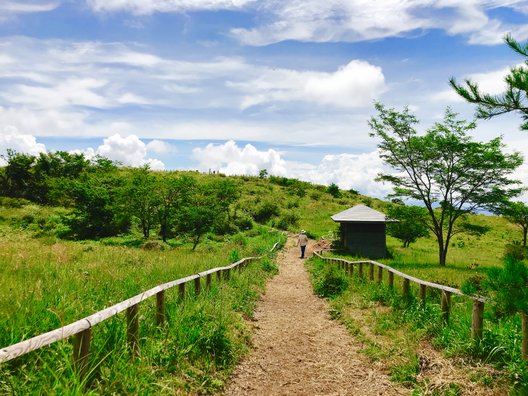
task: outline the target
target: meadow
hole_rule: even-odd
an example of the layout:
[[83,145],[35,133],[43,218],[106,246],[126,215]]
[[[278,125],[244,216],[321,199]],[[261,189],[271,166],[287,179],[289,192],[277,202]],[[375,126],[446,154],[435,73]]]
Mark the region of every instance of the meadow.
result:
[[[16,206],[4,204],[0,208],[0,344],[6,346],[72,322],[157,285],[208,269],[229,264],[243,257],[266,255],[273,244],[285,238],[278,230],[297,232],[303,227],[313,239],[337,237],[337,226],[329,217],[360,202],[382,211],[387,203],[349,191],[342,191],[335,197],[326,187],[284,178],[263,178],[243,176],[230,178],[240,190],[239,199],[230,207],[231,214],[250,219],[250,227],[225,234],[207,233],[194,250],[190,238],[174,237],[162,243],[155,235],[146,242],[137,223],[132,225],[130,232],[105,238],[74,240],[62,238],[64,220],[72,213],[70,208],[24,202]],[[271,255],[235,274],[229,282],[221,285],[214,283],[211,290],[196,297],[191,290],[184,302],[179,300],[176,291],[167,293],[167,324],[160,328],[155,325],[155,298],[140,305],[140,356],[132,356],[127,348],[124,313],[106,321],[95,328],[88,375],[82,379],[74,372],[71,361],[72,340],[33,352],[0,366],[0,394],[98,394],[102,393],[143,394],[213,393],[221,390],[232,369],[248,349],[251,337],[244,320],[251,318],[257,300],[265,287],[265,280],[277,271]],[[457,287],[475,275],[484,275],[487,268],[501,266],[506,245],[520,238],[520,231],[504,219],[495,216],[471,215],[472,222],[490,227],[489,232],[479,237],[460,234],[453,239],[446,268],[437,266],[437,246],[433,238],[422,238],[406,249],[394,238],[386,237],[391,257],[381,261],[413,276]],[[411,327],[412,319],[422,324],[409,336],[418,339],[431,338],[436,346],[448,345],[458,354],[475,355],[465,337],[454,343],[440,340],[453,340],[452,333],[466,333],[469,317],[465,306],[456,301],[455,308],[466,313],[454,315],[464,324],[444,328],[432,317],[437,305],[431,304],[432,316],[426,316],[418,309],[395,310],[393,315],[376,319],[376,328]],[[362,288],[353,288],[332,302],[336,316],[345,318],[346,307],[356,304],[366,307],[398,298],[359,282]],[[512,321],[498,333],[488,332],[492,340],[485,345],[497,345],[497,339],[518,333],[518,322]],[[409,350],[409,360],[397,362],[395,371],[416,370],[416,352]],[[219,179],[220,175],[194,175],[199,180]],[[492,352],[498,357],[510,353],[510,349]],[[490,350],[483,347],[479,358],[485,359]],[[356,327],[349,320],[343,319],[352,330]],[[524,375],[522,369],[508,371]],[[492,317],[491,309],[487,308],[487,319]]]

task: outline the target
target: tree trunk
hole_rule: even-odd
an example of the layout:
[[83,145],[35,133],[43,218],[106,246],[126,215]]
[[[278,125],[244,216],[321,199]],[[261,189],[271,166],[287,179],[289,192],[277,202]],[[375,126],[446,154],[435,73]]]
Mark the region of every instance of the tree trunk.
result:
[[526,227],[524,227],[523,230],[523,246],[526,247],[527,243],[527,238],[528,228]]
[[447,247],[446,245],[444,248],[443,240],[438,240],[439,254],[439,264],[440,266],[444,266],[446,265]]

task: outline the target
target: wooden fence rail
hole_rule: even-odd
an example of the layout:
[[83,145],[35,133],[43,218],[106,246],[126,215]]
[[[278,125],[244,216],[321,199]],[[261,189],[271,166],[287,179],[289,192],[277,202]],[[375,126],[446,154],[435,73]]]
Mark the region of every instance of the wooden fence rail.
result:
[[[91,329],[97,324],[126,310],[127,314],[127,341],[133,354],[138,353],[138,342],[139,316],[138,311],[139,303],[155,295],[157,304],[156,321],[161,325],[165,320],[165,290],[178,286],[178,292],[179,298],[183,299],[185,295],[185,285],[190,282],[194,282],[196,296],[201,293],[201,279],[206,277],[206,288],[210,287],[212,274],[217,274],[217,279],[221,279],[220,273],[225,271],[225,278],[229,279],[231,269],[239,267],[241,269],[251,262],[263,258],[260,256],[244,258],[228,266],[215,268],[192,275],[157,286],[133,297],[65,326],[4,348],[0,349],[0,364],[64,339],[75,336],[73,358],[74,366],[82,377],[87,367],[91,336]],[[274,251],[281,241],[277,241],[269,252]]]
[[[319,252],[314,252],[314,255],[324,260],[337,265],[341,268],[351,267],[357,264],[359,276],[363,278],[363,269],[364,265],[369,265],[369,280],[374,281],[374,267],[378,266],[378,271],[377,284],[381,283],[383,278],[383,270],[387,270],[388,274],[388,286],[394,288],[394,274],[402,278],[402,294],[406,297],[410,296],[410,281],[420,286],[419,297],[422,304],[426,303],[426,287],[439,290],[441,294],[440,304],[442,312],[442,317],[445,322],[449,321],[452,294],[460,295],[473,300],[472,322],[471,329],[471,337],[476,340],[481,340],[483,333],[483,325],[484,303],[488,300],[484,297],[480,296],[472,296],[464,294],[461,290],[447,286],[422,280],[411,276],[397,270],[391,267],[371,260],[353,261],[331,257],[325,257]],[[522,355],[525,360],[528,360],[528,314],[521,314],[522,330]],[[346,271],[351,274],[353,270]]]

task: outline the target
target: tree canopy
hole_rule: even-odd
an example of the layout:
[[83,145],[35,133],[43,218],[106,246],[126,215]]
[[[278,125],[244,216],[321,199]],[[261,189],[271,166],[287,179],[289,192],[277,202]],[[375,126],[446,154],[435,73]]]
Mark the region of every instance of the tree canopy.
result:
[[403,247],[408,247],[419,238],[425,237],[429,236],[429,228],[427,224],[428,218],[429,218],[427,210],[423,207],[412,205],[408,206],[400,204],[393,204],[388,207],[387,212],[388,217],[398,221],[387,224],[387,230],[388,234],[403,242]]
[[475,128],[475,124],[457,119],[457,115],[448,108],[442,122],[437,123],[423,134],[419,135],[414,126],[419,123],[415,116],[406,108],[401,112],[385,108],[380,102],[375,105],[378,115],[370,119],[371,136],[380,139],[378,146],[381,158],[394,169],[395,173],[380,174],[377,180],[391,183],[394,187],[393,197],[405,198],[422,202],[429,213],[430,219],[429,227],[437,239],[439,251],[439,264],[445,266],[450,241],[453,235],[463,230],[456,227],[456,222],[466,214],[479,209],[493,209],[510,198],[519,194],[521,189],[517,187],[518,182],[509,178],[510,174],[524,161],[519,153],[507,154],[502,151],[504,146],[500,137],[483,143],[473,141],[467,133]]
[[520,112],[524,121],[520,128],[528,131],[528,67],[528,44],[522,44],[516,41],[511,35],[507,35],[504,40],[508,46],[517,53],[526,58],[523,65],[511,67],[509,74],[505,77],[506,89],[504,93],[497,95],[483,93],[476,82],[466,79],[463,84],[458,84],[455,78],[450,78],[450,83],[457,93],[470,103],[477,104],[476,114],[478,118],[489,119],[495,116],[511,112]]

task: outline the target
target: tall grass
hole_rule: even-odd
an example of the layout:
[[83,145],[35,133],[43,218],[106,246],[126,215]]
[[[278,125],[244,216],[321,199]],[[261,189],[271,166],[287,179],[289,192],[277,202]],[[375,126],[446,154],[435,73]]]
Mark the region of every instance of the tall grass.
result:
[[[67,340],[17,358],[0,366],[0,394],[146,394],[209,393],[221,389],[231,369],[246,350],[249,337],[242,318],[251,316],[266,279],[273,273],[273,265],[267,259],[251,264],[241,272],[233,271],[229,282],[214,282],[211,289],[195,297],[191,284],[184,301],[179,301],[177,288],[166,291],[167,323],[159,329],[155,323],[155,298],[140,303],[140,354],[134,358],[127,347],[125,314],[121,314],[94,327],[88,376],[81,381],[71,364],[72,340]],[[188,246],[160,251],[147,251],[89,243],[55,242],[48,244],[43,240],[28,238],[23,233],[6,235],[0,244],[0,346],[6,346],[61,326],[123,300],[151,287],[207,269],[228,264],[235,251],[240,257],[255,256],[265,253],[279,238],[284,239],[280,234],[260,228],[226,243],[205,243],[194,252]]]
[[[364,315],[372,315],[372,333],[392,335],[398,334],[395,338],[404,338],[398,342],[407,346],[398,352],[406,358],[389,362],[393,379],[419,391],[421,385],[417,381],[420,370],[419,363],[419,340],[426,339],[449,355],[491,364],[502,371],[510,385],[510,395],[528,395],[528,364],[522,360],[520,352],[521,338],[521,326],[519,317],[496,317],[491,307],[486,306],[483,338],[479,341],[471,340],[471,327],[472,301],[466,297],[452,295],[450,319],[448,323],[443,322],[440,305],[440,293],[435,290],[429,289],[425,306],[420,303],[417,297],[418,287],[411,288],[411,298],[404,298],[401,294],[401,284],[396,276],[394,289],[389,288],[386,284],[379,285],[355,274],[350,280],[350,286],[346,291],[334,296],[331,301],[331,308],[333,316],[343,321],[356,336],[362,337],[361,326],[349,311],[349,307],[359,307],[372,308],[377,305],[392,307],[381,312],[364,311]],[[317,282],[326,267],[332,265],[314,257],[307,263],[315,288],[320,287]],[[378,358],[383,357],[389,360],[393,350],[381,351],[381,345],[369,339],[368,335],[363,334],[363,340],[367,346],[364,350],[367,355],[374,355]]]

